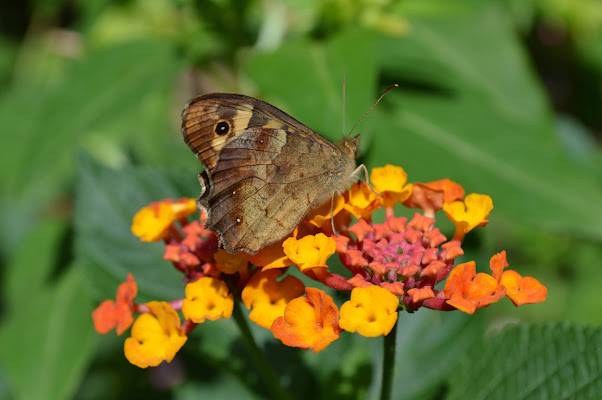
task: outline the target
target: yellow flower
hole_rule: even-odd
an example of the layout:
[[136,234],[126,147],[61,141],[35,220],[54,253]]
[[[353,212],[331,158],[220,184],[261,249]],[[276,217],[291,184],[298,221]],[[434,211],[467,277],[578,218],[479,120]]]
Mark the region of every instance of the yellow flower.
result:
[[407,179],[407,174],[401,167],[388,164],[384,167],[374,168],[371,173],[370,178],[373,185],[376,191],[383,195],[384,207],[393,207],[396,202],[402,202],[410,197],[412,190],[412,185],[406,185]]
[[170,227],[176,219],[176,214],[170,205],[160,202],[160,203],[143,208],[134,215],[131,228],[132,233],[144,242],[149,242],[162,240],[168,236]]
[[169,228],[175,221],[185,217],[197,211],[197,207],[194,199],[188,198],[183,198],[176,201],[172,199],[166,199],[152,203],[138,211],[133,218],[131,229],[133,234],[138,237],[144,242],[158,241],[166,238],[169,234]]
[[386,289],[374,285],[361,288],[354,288],[351,293],[351,298],[341,306],[339,324],[342,329],[351,332],[357,332],[361,335],[367,337],[373,337],[389,334],[396,322],[398,317],[397,309],[399,305],[399,298]]
[[262,270],[265,271],[270,269],[274,269],[287,267],[292,264],[284,252],[282,247],[284,239],[263,248],[256,254],[251,254],[245,253],[244,255],[251,264],[259,267],[263,267]]
[[233,309],[233,296],[229,292],[227,285],[223,281],[209,277],[203,277],[194,282],[187,284],[185,290],[186,297],[183,301],[182,310],[183,314],[186,319],[196,323],[203,323],[207,319],[214,321],[221,318],[227,319],[231,317]]
[[337,215],[341,211],[344,209],[345,200],[344,196],[338,196],[334,197],[334,203],[330,200],[325,203],[312,212],[306,219],[309,223],[317,227],[317,228],[321,228],[326,222],[330,223],[330,219]]
[[488,222],[487,218],[493,207],[491,196],[474,193],[467,196],[464,201],[457,201],[450,203],[443,203],[443,209],[448,217],[456,226],[456,233],[453,239],[462,240],[465,234],[478,226],[485,226]]
[[303,295],[305,291],[305,286],[300,280],[290,275],[279,281],[276,279],[282,275],[282,270],[274,269],[256,273],[247,284],[243,290],[241,296],[243,302],[248,309],[252,309],[249,315],[250,319],[259,325],[269,330],[274,320],[280,316],[284,316],[284,311],[289,301]]
[[382,203],[382,198],[371,189],[366,182],[361,181],[353,184],[349,190],[348,195],[348,200],[344,205],[344,209],[348,211],[357,219],[370,219],[372,212],[381,207]]
[[226,250],[220,249],[214,255],[214,260],[215,260],[217,269],[226,274],[233,274],[237,272],[244,272],[248,266],[248,261],[246,256],[244,252],[239,252],[232,254],[228,253]]
[[315,268],[328,268],[326,262],[331,255],[336,251],[336,243],[334,239],[325,235],[321,232],[316,235],[309,235],[305,236],[299,240],[293,237],[286,239],[283,244],[284,252],[291,261],[303,272]]
[[193,214],[199,210],[196,204],[196,200],[192,198],[185,198],[185,197],[170,203],[170,204],[175,214],[177,219],[185,217],[189,215]]
[[146,304],[152,313],[143,313],[137,318],[132,327],[131,332],[131,337],[127,338],[124,344],[124,353],[129,362],[141,368],[146,368],[150,366],[157,366],[163,361],[170,362],[187,340],[187,337],[180,328],[180,319],[176,311],[167,302],[161,302],[153,301]]

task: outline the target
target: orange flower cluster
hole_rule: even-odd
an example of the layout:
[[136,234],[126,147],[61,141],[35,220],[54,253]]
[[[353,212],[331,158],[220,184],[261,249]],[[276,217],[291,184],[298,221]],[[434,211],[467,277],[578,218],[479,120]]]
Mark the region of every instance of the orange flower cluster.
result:
[[[219,248],[217,235],[203,227],[207,216],[201,213],[200,219],[190,222],[187,217],[197,210],[192,199],[166,200],[146,206],[133,217],[132,232],[143,241],[165,241],[165,258],[185,275],[185,298],[167,302],[134,303],[136,285],[131,275],[119,288],[116,301],[106,300],[92,313],[96,330],[104,334],[116,326],[119,335],[132,325],[133,313],[142,313],[133,324],[131,336],[125,343],[125,354],[129,361],[143,368],[171,360],[197,324],[231,316],[236,298],[250,310],[249,318],[259,325],[272,331],[275,337],[290,346],[321,351],[345,331],[369,337],[387,335],[397,322],[399,309],[414,311],[422,307],[445,311],[457,309],[471,314],[507,296],[516,306],[545,301],[547,289],[533,277],[521,277],[516,271],[508,270],[505,250],[493,256],[490,263],[492,274],[476,273],[474,261],[454,265],[457,257],[464,254],[461,240],[474,228],[485,225],[493,206],[490,196],[472,193],[467,196],[461,186],[447,179],[426,183],[407,184],[407,175],[401,167],[389,165],[372,170],[371,176],[372,186],[364,182],[355,183],[348,191],[314,211],[286,238],[263,249],[255,255],[244,253],[230,254]],[[305,286],[298,278],[284,273],[293,264],[302,274],[335,290],[350,292],[350,299],[339,308],[328,294],[322,290]],[[442,210],[457,227],[453,239],[449,241],[435,225],[438,210]],[[346,277],[329,270],[327,262],[336,253],[348,273]],[[395,216],[395,205],[399,204],[420,210],[410,219]],[[385,217],[382,223],[372,222],[373,212],[383,207]],[[435,285],[447,279],[444,290],[436,289]],[[186,321],[181,324],[179,310]]]

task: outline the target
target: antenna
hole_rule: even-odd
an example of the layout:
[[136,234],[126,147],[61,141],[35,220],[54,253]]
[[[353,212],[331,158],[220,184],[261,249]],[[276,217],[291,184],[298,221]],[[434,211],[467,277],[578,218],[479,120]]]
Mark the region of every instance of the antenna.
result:
[[346,100],[345,88],[346,80],[347,79],[343,78],[342,85],[343,105],[343,136],[345,136],[345,132],[346,130],[345,126],[346,122],[345,116]]
[[399,86],[398,84],[393,84],[384,92],[370,109],[363,115],[361,119],[357,122],[349,133],[349,137],[351,134],[355,129],[363,120],[374,108],[389,91]]

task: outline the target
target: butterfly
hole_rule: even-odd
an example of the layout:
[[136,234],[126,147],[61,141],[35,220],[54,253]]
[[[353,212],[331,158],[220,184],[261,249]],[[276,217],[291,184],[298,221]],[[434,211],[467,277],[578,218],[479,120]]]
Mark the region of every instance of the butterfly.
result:
[[207,213],[206,227],[218,234],[222,246],[231,254],[240,250],[253,254],[290,234],[311,211],[331,200],[335,193],[343,193],[354,179],[357,172],[355,160],[359,150],[359,135],[344,138],[334,144],[276,107],[255,98],[237,94],[213,93],[195,98],[188,103],[182,113],[182,132],[185,142],[203,164],[205,170],[198,176],[203,190],[196,204]]

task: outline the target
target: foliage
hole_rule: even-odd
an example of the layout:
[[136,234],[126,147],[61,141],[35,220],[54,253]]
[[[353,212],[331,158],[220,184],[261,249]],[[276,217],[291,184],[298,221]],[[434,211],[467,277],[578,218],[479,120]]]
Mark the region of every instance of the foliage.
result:
[[[95,336],[89,314],[101,300],[112,296],[129,271],[135,273],[142,299],[173,299],[184,287],[164,261],[160,245],[139,243],[129,229],[133,213],[148,203],[165,197],[198,196],[200,165],[181,140],[178,117],[185,102],[199,93],[217,91],[245,93],[272,103],[331,140],[337,140],[357,122],[389,84],[399,83],[356,129],[362,137],[360,160],[370,168],[390,163],[402,165],[414,182],[448,177],[493,198],[492,228],[466,243],[479,265],[486,265],[490,255],[506,248],[511,263],[548,286],[548,302],[516,310],[512,305],[478,311],[477,316],[423,312],[402,316],[398,333],[393,398],[491,398],[493,381],[503,388],[504,398],[543,397],[561,384],[564,393],[597,399],[602,392],[599,364],[602,299],[597,292],[602,273],[601,115],[602,81],[602,5],[594,1],[417,1],[258,0],[54,1],[0,5],[0,120],[3,124],[0,139],[0,255],[3,267],[0,331],[0,398],[126,398],[130,392],[153,398],[175,398],[268,396],[232,321],[213,321],[196,330],[181,357],[152,371],[130,366],[122,355],[122,340]],[[369,340],[348,334],[318,355],[284,347],[262,329],[251,328],[284,386],[298,397],[317,394],[324,398],[377,398],[379,350]],[[497,335],[484,332],[513,323]],[[344,78],[347,86],[345,104],[340,86]],[[558,374],[550,365],[571,371]]]

